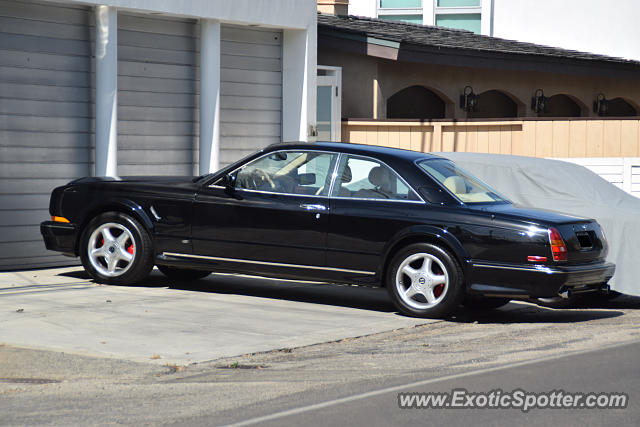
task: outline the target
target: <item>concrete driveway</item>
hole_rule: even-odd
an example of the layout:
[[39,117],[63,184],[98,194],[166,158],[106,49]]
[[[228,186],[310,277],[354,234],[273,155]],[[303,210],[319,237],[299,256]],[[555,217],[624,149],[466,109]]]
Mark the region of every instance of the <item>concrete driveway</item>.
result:
[[130,360],[182,365],[250,353],[303,346],[414,326],[436,321],[410,318],[397,314],[384,290],[299,282],[270,280],[228,275],[213,275],[185,286],[172,283],[156,270],[145,283],[134,287],[98,285],[92,282],[80,267],[0,273],[0,343],[80,354],[111,357]]

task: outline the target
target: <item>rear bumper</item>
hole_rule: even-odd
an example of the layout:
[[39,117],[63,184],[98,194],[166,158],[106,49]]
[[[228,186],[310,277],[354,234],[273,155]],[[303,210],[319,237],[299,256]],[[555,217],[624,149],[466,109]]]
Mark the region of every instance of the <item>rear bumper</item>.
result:
[[41,222],[40,229],[45,245],[48,250],[56,251],[75,256],[75,246],[77,234],[77,229],[74,224],[50,221]]
[[607,283],[615,273],[615,267],[613,263],[603,262],[595,264],[570,266],[542,266],[493,264],[477,262],[471,265],[471,291],[487,295],[502,295],[507,296],[547,298],[557,296],[560,291],[569,289],[578,293],[598,290],[602,285]]

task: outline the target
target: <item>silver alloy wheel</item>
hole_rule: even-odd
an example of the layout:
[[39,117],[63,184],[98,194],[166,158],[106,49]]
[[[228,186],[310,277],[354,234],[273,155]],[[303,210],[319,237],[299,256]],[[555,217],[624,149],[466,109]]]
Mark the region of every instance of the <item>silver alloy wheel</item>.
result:
[[403,260],[396,272],[395,284],[398,294],[402,301],[411,307],[417,309],[427,309],[435,306],[440,303],[447,293],[449,286],[449,276],[447,270],[441,260],[435,256],[427,253],[416,253],[409,256]]
[[87,252],[89,261],[95,270],[103,276],[112,277],[118,277],[125,273],[132,266],[136,253],[136,249],[132,233],[122,224],[110,222],[101,225],[94,230],[88,240]]

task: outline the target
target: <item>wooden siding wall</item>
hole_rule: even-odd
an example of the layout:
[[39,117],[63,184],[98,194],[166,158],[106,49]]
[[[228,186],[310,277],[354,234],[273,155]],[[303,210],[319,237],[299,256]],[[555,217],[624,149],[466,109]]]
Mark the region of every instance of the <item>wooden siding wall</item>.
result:
[[39,223],[49,217],[48,207],[50,194],[54,187],[65,184],[72,179],[90,174],[90,147],[93,136],[93,125],[91,105],[91,11],[86,7],[19,1],[0,1],[0,269],[69,264],[71,259],[46,251],[39,230]]
[[508,154],[538,157],[640,157],[640,119],[595,119],[577,120],[565,119],[563,120],[535,120],[468,122],[406,122],[350,120],[342,122],[342,141],[347,142],[396,147],[426,152],[451,151]]

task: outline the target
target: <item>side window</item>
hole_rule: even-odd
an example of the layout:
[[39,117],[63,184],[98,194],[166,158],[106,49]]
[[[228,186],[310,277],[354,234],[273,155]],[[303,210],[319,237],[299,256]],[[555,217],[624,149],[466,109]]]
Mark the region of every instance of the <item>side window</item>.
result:
[[418,197],[401,179],[395,172],[385,165],[373,159],[354,156],[346,156],[345,160],[341,162],[332,196],[339,197],[373,199],[403,200],[418,201]]
[[292,151],[279,151],[257,159],[250,163],[245,165],[237,171],[236,182],[236,189],[242,189],[278,193],[316,195],[323,196],[328,195],[331,174],[330,173],[337,158],[335,154],[307,151],[296,152]]

